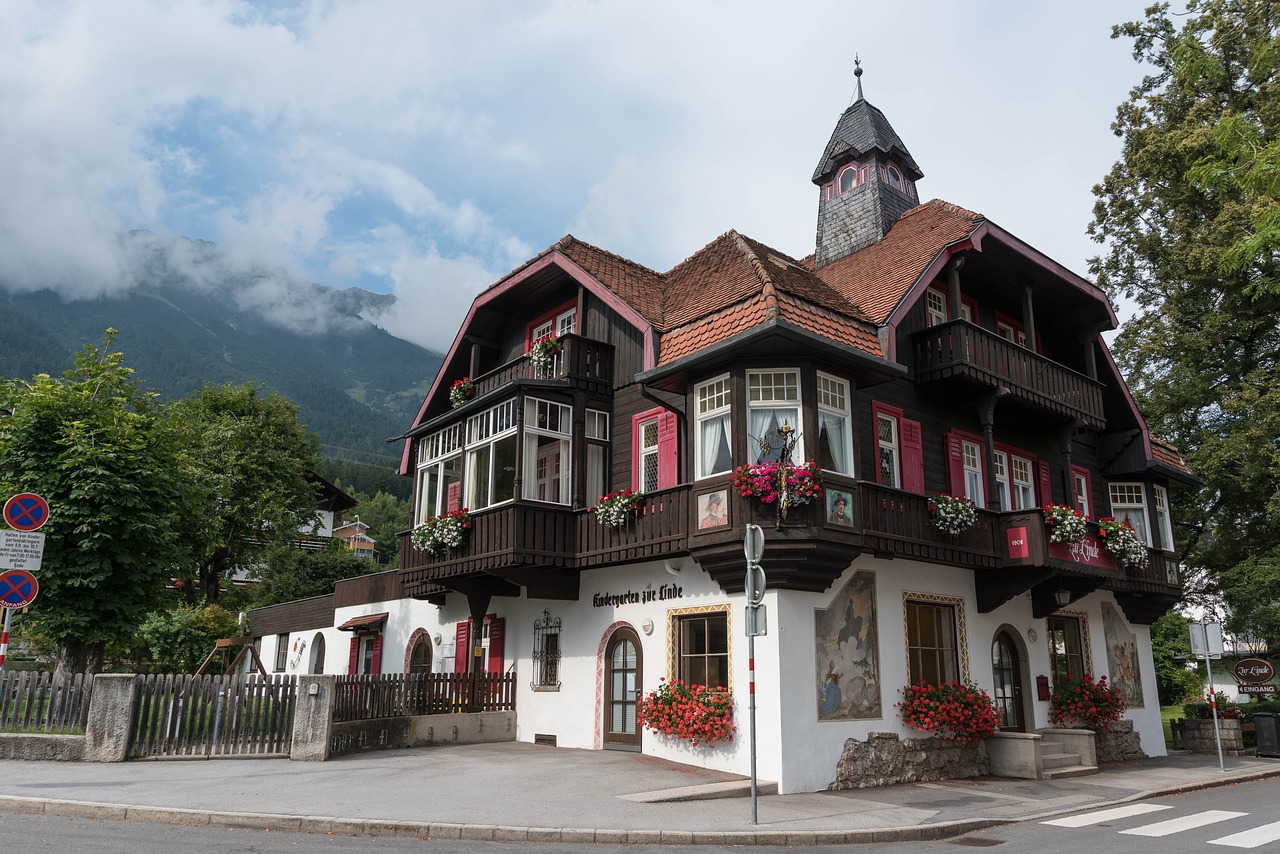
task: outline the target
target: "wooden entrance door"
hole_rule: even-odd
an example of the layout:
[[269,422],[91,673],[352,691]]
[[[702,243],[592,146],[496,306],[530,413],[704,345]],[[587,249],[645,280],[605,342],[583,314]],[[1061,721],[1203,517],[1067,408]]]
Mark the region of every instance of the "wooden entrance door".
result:
[[997,710],[999,728],[1003,731],[1023,732],[1022,691],[1021,670],[1017,647],[1014,641],[1007,632],[1000,632],[994,639],[992,647],[992,658],[994,693],[994,699]]
[[641,733],[637,721],[637,713],[642,671],[642,654],[638,636],[630,628],[619,628],[609,640],[605,652],[603,715],[603,744],[604,748],[639,750]]

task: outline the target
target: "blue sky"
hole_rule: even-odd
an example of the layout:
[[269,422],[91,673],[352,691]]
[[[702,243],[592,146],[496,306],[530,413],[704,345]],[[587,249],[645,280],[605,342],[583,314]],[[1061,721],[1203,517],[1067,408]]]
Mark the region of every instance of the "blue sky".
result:
[[567,233],[663,271],[732,227],[798,258],[812,251],[817,190],[808,180],[835,122],[852,97],[854,53],[863,59],[865,98],[885,112],[925,174],[918,192],[976,210],[1080,274],[1100,248],[1085,236],[1093,201],[1091,191],[1120,153],[1109,127],[1116,107],[1142,75],[1126,41],[1109,39],[1111,25],[1140,17],[1144,2],[1089,0],[1068,4],[904,0],[893,6],[860,2],[588,2],[584,0],[505,2],[204,2],[4,0],[0,13],[0,288],[19,291],[51,286],[70,298],[89,298],[130,286],[135,257],[119,236],[131,229],[215,241],[230,269],[278,270],[280,277],[398,294],[399,310],[376,320],[397,334],[436,349],[446,348],[475,293]]

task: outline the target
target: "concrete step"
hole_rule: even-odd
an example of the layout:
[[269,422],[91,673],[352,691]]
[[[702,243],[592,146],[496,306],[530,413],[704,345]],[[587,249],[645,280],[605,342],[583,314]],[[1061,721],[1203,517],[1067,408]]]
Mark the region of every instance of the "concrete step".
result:
[[1040,756],[1042,767],[1047,770],[1055,768],[1081,766],[1081,758],[1079,754],[1073,752],[1069,753],[1065,752],[1056,753],[1046,752],[1042,752]]
[[1042,779],[1061,779],[1091,775],[1098,773],[1098,766],[1075,765],[1050,769],[1046,767],[1042,775]]

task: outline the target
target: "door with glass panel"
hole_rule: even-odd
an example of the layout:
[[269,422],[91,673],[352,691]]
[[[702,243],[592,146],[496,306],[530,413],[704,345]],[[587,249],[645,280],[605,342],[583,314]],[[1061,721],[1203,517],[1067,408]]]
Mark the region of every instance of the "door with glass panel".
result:
[[642,670],[642,655],[638,635],[629,628],[620,628],[611,638],[606,647],[605,660],[603,711],[603,747],[639,750],[641,730],[636,722]]
[[1022,687],[1018,651],[1013,639],[1005,632],[999,632],[992,645],[992,659],[994,694],[993,699],[996,706],[999,728],[1003,731],[1024,732],[1024,723],[1022,709]]

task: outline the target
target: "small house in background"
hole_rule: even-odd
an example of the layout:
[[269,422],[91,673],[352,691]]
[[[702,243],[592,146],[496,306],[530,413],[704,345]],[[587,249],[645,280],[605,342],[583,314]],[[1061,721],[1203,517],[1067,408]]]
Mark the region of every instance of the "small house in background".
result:
[[[854,103],[841,114],[809,180],[818,191],[815,251],[798,258],[733,230],[661,272],[568,235],[477,295],[407,436],[400,472],[414,479],[413,535],[402,536],[399,571],[339,583],[325,638],[349,637],[347,658],[325,657],[325,672],[513,671],[518,675],[517,740],[579,748],[629,750],[745,774],[752,761],[745,734],[749,690],[756,692],[759,775],[786,792],[822,789],[832,782],[845,741],[883,732],[912,735],[894,707],[910,684],[967,681],[994,697],[1003,731],[1032,732],[1048,724],[1047,688],[1066,679],[1105,675],[1122,690],[1143,751],[1165,753],[1150,644],[1150,623],[1179,600],[1181,587],[1170,513],[1170,490],[1196,481],[1173,449],[1152,438],[1101,336],[1118,324],[1105,293],[979,212],[916,195],[923,172],[884,114],[864,99],[860,81]],[[709,747],[644,728],[638,716],[643,695],[673,681],[731,689],[739,738]],[[764,528],[765,624],[748,659],[743,533],[748,524]],[[1076,514],[1129,520],[1137,536],[1123,555],[1107,548],[1109,529],[1090,522],[1064,538],[1058,525]],[[280,644],[292,641],[288,621],[276,621]]]
[[333,529],[332,537],[341,541],[359,558],[376,562],[377,556],[376,541],[367,535],[368,525],[360,521],[358,515],[355,520],[338,525]]

